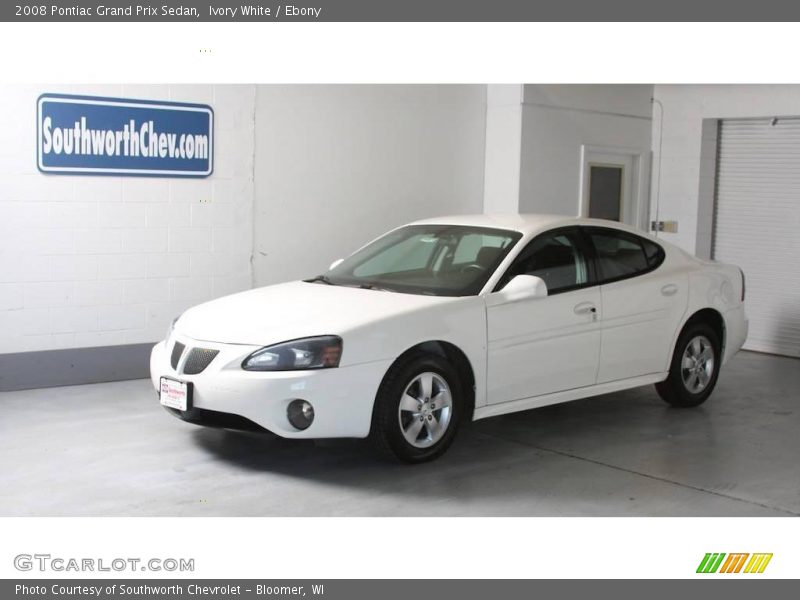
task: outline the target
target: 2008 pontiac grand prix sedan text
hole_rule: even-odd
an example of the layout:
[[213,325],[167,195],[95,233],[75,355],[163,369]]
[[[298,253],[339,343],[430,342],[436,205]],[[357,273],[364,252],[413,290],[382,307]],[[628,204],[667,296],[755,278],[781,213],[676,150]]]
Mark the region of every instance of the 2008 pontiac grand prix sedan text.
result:
[[606,221],[535,215],[491,216],[483,215],[432,219],[400,227],[370,243],[315,278],[242,292],[191,308],[175,321],[167,339],[153,347],[150,373],[163,405],[187,422],[232,428],[266,430],[287,438],[370,437],[381,451],[404,462],[421,462],[441,455],[453,441],[460,423],[653,383],[664,401],[679,407],[697,406],[710,396],[722,365],[741,348],[747,333],[744,305],[745,281],[739,268],[697,259],[677,248],[624,225]]

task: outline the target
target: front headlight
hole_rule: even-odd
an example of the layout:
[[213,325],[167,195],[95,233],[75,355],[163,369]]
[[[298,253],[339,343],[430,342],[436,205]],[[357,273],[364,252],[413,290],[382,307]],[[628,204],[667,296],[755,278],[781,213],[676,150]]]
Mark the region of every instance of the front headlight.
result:
[[249,355],[242,363],[242,369],[252,371],[283,371],[330,368],[338,367],[342,352],[342,338],[328,335],[298,339],[265,347]]

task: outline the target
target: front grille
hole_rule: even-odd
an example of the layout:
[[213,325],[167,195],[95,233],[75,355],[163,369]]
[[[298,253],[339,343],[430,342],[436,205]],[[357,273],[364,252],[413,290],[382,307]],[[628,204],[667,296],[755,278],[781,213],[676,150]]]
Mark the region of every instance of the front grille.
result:
[[188,375],[193,375],[201,373],[209,365],[219,352],[218,350],[199,348],[193,348],[190,352],[183,368],[183,372]]
[[185,348],[185,345],[179,342],[175,342],[171,355],[171,360],[170,358],[171,365],[174,370],[177,370],[180,358]]

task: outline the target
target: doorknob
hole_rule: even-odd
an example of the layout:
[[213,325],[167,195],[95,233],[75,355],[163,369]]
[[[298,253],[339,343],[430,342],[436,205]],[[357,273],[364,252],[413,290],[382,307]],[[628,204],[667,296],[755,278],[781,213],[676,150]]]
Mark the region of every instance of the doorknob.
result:
[[675,284],[665,284],[661,289],[661,294],[665,296],[671,296],[677,293],[679,287]]
[[596,315],[596,307],[593,303],[589,302],[580,303],[574,307],[574,314],[586,314],[591,313]]

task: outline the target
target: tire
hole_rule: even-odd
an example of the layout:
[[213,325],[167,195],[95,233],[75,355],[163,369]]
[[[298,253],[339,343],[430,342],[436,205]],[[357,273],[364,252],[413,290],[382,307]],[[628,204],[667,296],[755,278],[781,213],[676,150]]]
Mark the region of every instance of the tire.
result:
[[716,384],[721,363],[721,343],[718,335],[712,327],[702,322],[688,323],[678,339],[672,359],[668,379],[655,385],[656,389],[661,398],[672,406],[684,408],[699,406],[709,398]]
[[[386,458],[396,461],[413,464],[432,460],[442,455],[449,447],[454,439],[464,412],[464,400],[463,387],[456,370],[447,360],[437,355],[428,353],[417,353],[393,365],[386,374],[378,390],[373,411],[370,439],[378,452]],[[436,404],[436,397],[441,404]]]

